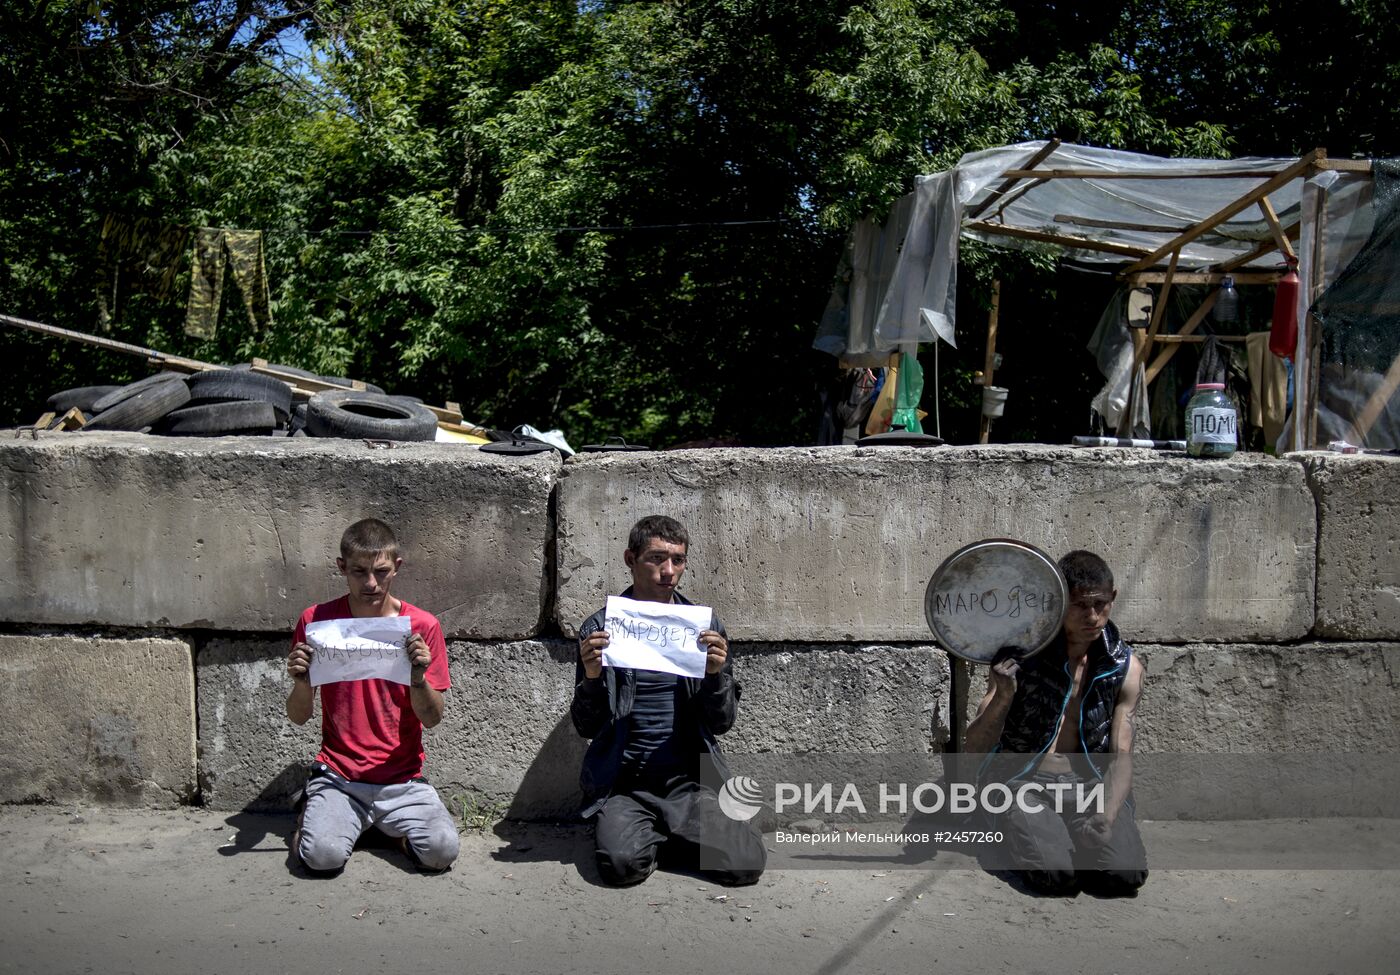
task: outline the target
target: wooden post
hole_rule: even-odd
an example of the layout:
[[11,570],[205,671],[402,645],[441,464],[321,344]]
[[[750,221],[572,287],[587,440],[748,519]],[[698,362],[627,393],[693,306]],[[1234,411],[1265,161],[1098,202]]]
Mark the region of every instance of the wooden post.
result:
[[1288,259],[1296,260],[1296,256],[1286,234],[1279,221],[1269,199],[1266,195],[1259,200],[1258,205],[1268,225],[1280,252]]
[[[1305,381],[1300,383],[1295,379],[1293,449],[1309,449],[1315,445],[1317,414],[1320,389],[1320,367],[1321,340],[1320,327],[1310,312],[1306,317],[1308,353],[1307,357]],[[1324,289],[1324,236],[1326,224],[1327,189],[1319,185],[1316,197],[1309,278],[1308,308],[1314,304]]]
[[[991,305],[988,322],[988,333],[982,383],[984,387],[994,385],[995,351],[998,326],[1000,297],[1000,279],[993,279]],[[980,418],[979,431],[979,443],[985,444],[989,442],[991,423],[991,418],[983,413]]]

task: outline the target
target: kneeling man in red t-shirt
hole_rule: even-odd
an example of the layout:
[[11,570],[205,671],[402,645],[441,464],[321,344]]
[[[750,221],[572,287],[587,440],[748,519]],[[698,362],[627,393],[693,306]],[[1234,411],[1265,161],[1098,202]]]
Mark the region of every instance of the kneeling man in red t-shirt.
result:
[[412,668],[408,686],[381,677],[322,684],[322,745],[305,790],[304,804],[293,840],[293,852],[307,868],[333,872],[344,867],[360,834],[372,826],[400,842],[402,850],[427,870],[446,870],[459,854],[458,828],[433,787],[422,776],[424,757],[421,729],[438,725],[444,712],[443,692],[450,687],[446,649],[439,622],[433,615],[391,595],[391,585],[402,564],[396,537],[387,524],[372,518],[351,524],[342,537],[336,565],[348,584],[347,596],[307,608],[297,622],[286,669],[294,682],[286,703],[287,717],[302,725],[313,715],[316,690],[309,681],[313,649],[305,640],[308,624],[335,619],[406,616],[412,629],[405,648]]

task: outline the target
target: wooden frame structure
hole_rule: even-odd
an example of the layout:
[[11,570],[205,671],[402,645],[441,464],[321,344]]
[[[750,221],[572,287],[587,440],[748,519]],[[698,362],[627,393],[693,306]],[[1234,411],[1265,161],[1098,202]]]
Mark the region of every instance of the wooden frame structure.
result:
[[[1321,147],[1272,169],[1185,168],[1137,169],[1130,171],[1038,168],[1061,144],[1053,139],[1015,167],[1001,172],[1002,181],[963,216],[962,231],[1052,244],[1073,250],[1087,250],[1126,258],[1116,277],[1130,287],[1156,286],[1152,316],[1147,329],[1133,328],[1134,359],[1129,399],[1119,425],[1120,436],[1129,433],[1135,406],[1183,343],[1204,341],[1196,332],[1217,301],[1220,281],[1229,274],[1237,284],[1272,284],[1283,275],[1276,271],[1237,271],[1270,254],[1297,262],[1294,244],[1299,238],[1303,221],[1301,212],[1286,226],[1279,218],[1269,196],[1293,181],[1325,172],[1368,174],[1373,170],[1369,160],[1330,159]],[[1085,229],[1082,235],[1015,226],[1004,222],[1007,207],[1035,188],[1053,180],[1181,180],[1186,179],[1248,179],[1259,183],[1204,219],[1185,226],[1111,221],[1095,217],[1055,214],[1055,224]],[[1177,272],[1183,249],[1250,208],[1256,206],[1271,235],[1251,251],[1199,270]],[[1316,367],[1295,399],[1292,450],[1314,446],[1319,391]],[[1175,333],[1161,331],[1168,296],[1174,284],[1217,284]],[[1309,305],[1323,291],[1321,245],[1325,213],[1312,214],[1314,236],[1308,286]],[[1166,239],[1153,249],[1105,239],[1094,230],[1123,230],[1165,235]],[[1356,422],[1368,428],[1384,404],[1381,387]],[[1314,363],[1321,342],[1311,321],[1307,331]],[[995,346],[996,311],[989,322],[988,366]],[[1391,369],[1395,385],[1400,385],[1400,363]],[[991,381],[990,367],[984,373],[984,384]],[[1225,341],[1241,341],[1243,337],[1226,336]]]

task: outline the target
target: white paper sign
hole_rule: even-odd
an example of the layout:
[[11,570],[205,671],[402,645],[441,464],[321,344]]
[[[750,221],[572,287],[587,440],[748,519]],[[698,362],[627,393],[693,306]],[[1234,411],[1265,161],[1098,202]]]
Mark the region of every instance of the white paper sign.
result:
[[411,631],[411,620],[406,616],[391,617],[349,618],[312,622],[306,628],[306,641],[313,649],[309,675],[312,687],[342,681],[380,678],[406,685],[411,683],[411,664],[405,647]]
[[656,671],[697,678],[705,675],[706,655],[699,647],[698,634],[710,626],[713,614],[709,607],[633,600],[615,596],[607,598],[604,628],[610,636],[609,645],[603,649],[603,663],[608,666]]

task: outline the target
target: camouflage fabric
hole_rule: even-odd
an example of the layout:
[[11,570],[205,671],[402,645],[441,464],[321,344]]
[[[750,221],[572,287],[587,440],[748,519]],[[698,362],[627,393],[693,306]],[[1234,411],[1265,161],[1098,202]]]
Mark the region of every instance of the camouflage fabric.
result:
[[172,292],[175,278],[182,264],[189,236],[188,228],[141,217],[132,218],[110,213],[104,220],[99,241],[97,260],[99,325],[103,331],[110,331],[113,317],[116,313],[119,281],[123,271],[136,276],[133,285],[160,299],[168,298]]
[[222,296],[226,256],[250,321],[255,330],[271,325],[270,300],[265,264],[262,232],[254,230],[226,230],[215,228],[200,228],[195,232],[191,260],[191,281],[185,328],[185,333],[203,338],[213,337],[216,331]]

